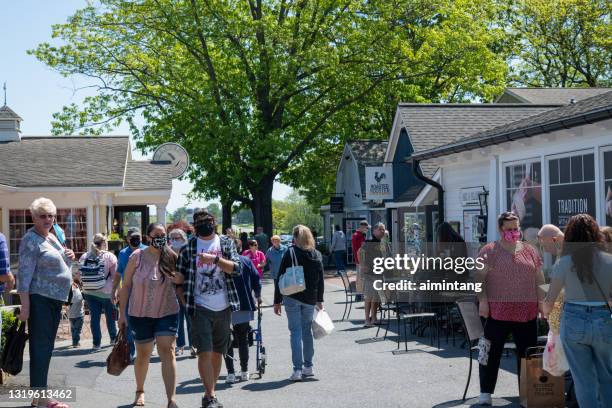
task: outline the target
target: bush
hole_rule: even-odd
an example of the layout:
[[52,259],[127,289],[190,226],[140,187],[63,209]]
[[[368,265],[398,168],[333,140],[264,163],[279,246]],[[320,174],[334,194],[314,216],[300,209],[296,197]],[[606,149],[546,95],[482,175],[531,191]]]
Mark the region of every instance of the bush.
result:
[[0,352],[3,348],[5,343],[5,337],[7,332],[17,319],[15,315],[14,315],[12,311],[4,311],[4,310],[0,313],[2,313],[2,335],[0,345]]

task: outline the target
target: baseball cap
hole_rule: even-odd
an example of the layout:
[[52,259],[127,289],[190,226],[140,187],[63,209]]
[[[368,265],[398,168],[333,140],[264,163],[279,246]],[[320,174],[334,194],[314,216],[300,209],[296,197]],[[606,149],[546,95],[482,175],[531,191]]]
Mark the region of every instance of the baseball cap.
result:
[[141,235],[141,232],[139,228],[137,227],[130,227],[127,232],[127,237],[131,237],[133,235]]

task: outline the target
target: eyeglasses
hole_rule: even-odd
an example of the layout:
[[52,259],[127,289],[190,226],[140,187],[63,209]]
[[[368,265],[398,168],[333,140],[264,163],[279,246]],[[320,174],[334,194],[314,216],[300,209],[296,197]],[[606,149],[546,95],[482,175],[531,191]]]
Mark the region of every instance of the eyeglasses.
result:
[[55,218],[55,214],[40,214],[37,216],[41,219],[51,219]]

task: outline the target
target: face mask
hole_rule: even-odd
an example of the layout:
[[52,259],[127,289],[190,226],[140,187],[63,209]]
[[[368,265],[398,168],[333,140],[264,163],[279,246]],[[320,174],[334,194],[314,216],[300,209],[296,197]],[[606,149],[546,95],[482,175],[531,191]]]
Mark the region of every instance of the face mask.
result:
[[130,238],[129,241],[130,246],[135,247],[139,247],[141,243],[141,238],[138,236],[134,236]]
[[520,231],[504,231],[503,234],[503,239],[507,241],[508,242],[514,243],[518,241],[520,239],[521,235]]
[[183,241],[179,240],[171,240],[170,243],[173,249],[180,249],[183,245]]
[[203,222],[195,225],[195,229],[198,236],[200,236],[204,237],[212,235],[214,231],[214,224],[211,222]]
[[155,248],[159,249],[163,248],[164,244],[165,246],[167,242],[167,238],[166,236],[163,236],[159,237],[153,237],[151,240],[151,245]]

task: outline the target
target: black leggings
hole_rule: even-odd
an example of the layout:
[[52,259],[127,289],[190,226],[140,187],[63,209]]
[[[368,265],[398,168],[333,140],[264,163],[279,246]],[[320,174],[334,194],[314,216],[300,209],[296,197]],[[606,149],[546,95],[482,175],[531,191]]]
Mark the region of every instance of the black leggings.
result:
[[[241,371],[245,372],[248,371],[249,350],[248,335],[250,327],[248,322],[233,325],[233,334],[238,343]],[[235,373],[234,368],[234,363],[233,359],[234,353],[230,343],[227,353],[225,357],[225,361],[228,373],[233,374]]]
[[487,366],[479,365],[480,387],[481,393],[493,393],[496,385],[501,358],[504,346],[508,333],[512,333],[513,339],[516,346],[517,368],[518,378],[520,375],[520,368],[521,358],[524,357],[526,349],[537,345],[537,321],[536,319],[525,322],[517,322],[496,320],[489,317],[485,322],[484,331],[485,338],[491,341],[491,346],[489,354]]

